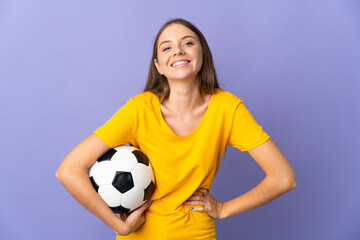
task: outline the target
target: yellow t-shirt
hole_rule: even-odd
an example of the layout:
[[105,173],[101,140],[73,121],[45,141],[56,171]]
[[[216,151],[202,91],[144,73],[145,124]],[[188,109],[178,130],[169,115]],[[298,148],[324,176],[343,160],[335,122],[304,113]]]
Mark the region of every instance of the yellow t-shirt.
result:
[[216,93],[212,94],[208,107],[200,123],[191,133],[183,137],[175,134],[167,124],[162,116],[159,99],[156,95],[150,92],[141,93],[131,98],[102,126],[95,130],[95,134],[107,145],[111,148],[128,143],[138,148],[147,155],[153,167],[156,186],[154,193],[151,198],[152,203],[145,214],[146,222],[135,232],[127,236],[117,236],[117,239],[130,239],[135,240],[154,239],[158,240],[181,239],[215,239],[215,222],[206,212],[194,212],[183,204],[197,189],[202,188],[211,189],[213,177],[219,164],[225,147],[230,145],[243,151],[247,151],[264,143],[269,137],[255,121],[244,105],[242,100],[229,92],[217,89]]

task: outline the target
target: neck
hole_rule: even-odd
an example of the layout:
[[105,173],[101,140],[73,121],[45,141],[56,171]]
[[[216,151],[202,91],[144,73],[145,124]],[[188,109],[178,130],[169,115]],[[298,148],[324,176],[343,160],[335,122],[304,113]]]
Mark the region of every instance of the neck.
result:
[[161,103],[168,109],[179,114],[186,115],[193,114],[196,108],[201,105],[205,102],[204,96],[201,95],[199,89],[199,81],[184,82],[178,81],[177,82],[173,81],[169,82],[171,91],[168,98]]

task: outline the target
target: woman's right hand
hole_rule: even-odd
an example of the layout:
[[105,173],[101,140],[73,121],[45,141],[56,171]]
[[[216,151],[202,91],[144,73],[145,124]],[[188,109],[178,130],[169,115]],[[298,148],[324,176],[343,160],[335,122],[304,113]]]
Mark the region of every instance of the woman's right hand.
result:
[[120,214],[121,221],[122,219],[125,224],[125,228],[124,226],[123,231],[118,231],[114,230],[117,235],[127,235],[137,230],[145,221],[144,211],[150,206],[151,201],[142,205],[141,207],[134,211],[129,214],[130,213],[124,214]]

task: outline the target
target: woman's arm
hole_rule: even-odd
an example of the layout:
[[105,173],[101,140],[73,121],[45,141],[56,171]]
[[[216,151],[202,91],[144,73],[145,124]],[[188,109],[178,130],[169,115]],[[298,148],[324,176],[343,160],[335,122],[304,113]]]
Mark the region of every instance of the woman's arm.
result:
[[87,169],[93,165],[97,159],[110,149],[107,145],[100,140],[95,134],[91,134],[76,146],[64,159],[61,163],[55,175],[64,186],[69,193],[84,207],[115,231],[115,233],[122,235],[127,235],[139,227],[145,220],[143,214],[142,214],[148,206],[146,204],[132,213],[126,221],[123,221],[117,216],[110,209],[97,193],[94,189],[87,173]]
[[266,176],[260,183],[248,192],[232,200],[222,203],[221,210],[220,219],[226,218],[258,207],[267,203],[287,192],[295,188],[297,184],[295,174],[291,166],[281,151],[273,141],[270,139],[263,144],[253,149],[248,151],[252,157],[265,172]]
[[296,178],[293,170],[288,161],[273,141],[270,139],[254,149],[248,151],[252,157],[266,173],[266,177],[256,186],[248,192],[234,199],[223,203],[218,201],[213,197],[211,195],[207,189],[198,189],[197,192],[204,194],[201,196],[195,194],[188,199],[184,204],[187,205],[199,205],[203,207],[191,207],[190,209],[194,211],[200,211],[207,212],[212,218],[223,219],[250,210],[265,204],[296,187]]

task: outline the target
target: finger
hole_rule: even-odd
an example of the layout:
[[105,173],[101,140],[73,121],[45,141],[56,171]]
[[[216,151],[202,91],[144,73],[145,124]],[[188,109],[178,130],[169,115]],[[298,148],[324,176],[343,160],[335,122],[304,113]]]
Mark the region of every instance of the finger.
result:
[[204,188],[200,188],[196,190],[198,191],[196,192],[201,192],[201,193],[205,194],[209,193],[209,190]]
[[143,211],[140,208],[136,210],[131,214],[130,214],[126,220],[128,222],[132,222],[143,223],[145,218]]
[[185,205],[193,205],[200,206],[204,206],[205,202],[203,201],[189,201],[185,202]]
[[204,212],[204,207],[191,207],[190,209],[193,211],[202,212]]
[[138,222],[139,225],[143,224],[145,222],[145,218],[144,214],[142,214],[139,219]]
[[145,210],[149,207],[148,203],[144,203],[144,204],[132,212],[131,213],[127,218],[127,220],[132,221],[134,219],[140,219],[141,217],[141,216]]
[[188,201],[191,200],[189,201],[194,200],[202,200],[203,198],[203,196],[196,195],[192,196],[186,200]]
[[141,207],[136,210],[137,211],[141,214],[150,206],[151,202],[151,201],[144,203]]

